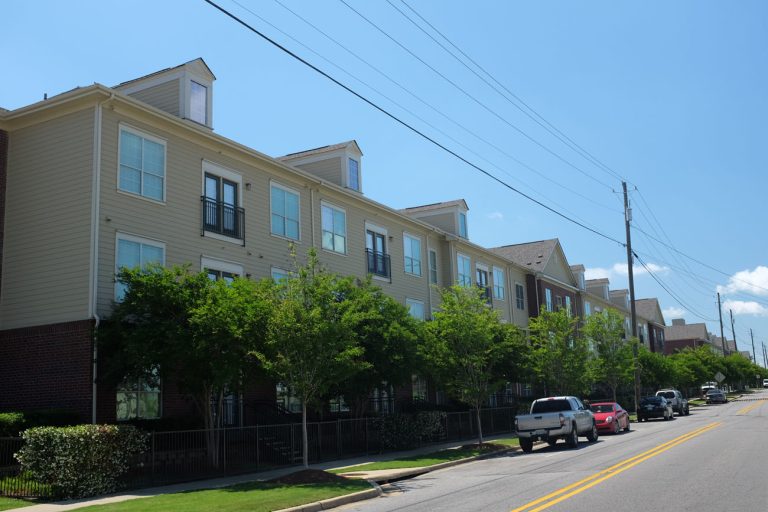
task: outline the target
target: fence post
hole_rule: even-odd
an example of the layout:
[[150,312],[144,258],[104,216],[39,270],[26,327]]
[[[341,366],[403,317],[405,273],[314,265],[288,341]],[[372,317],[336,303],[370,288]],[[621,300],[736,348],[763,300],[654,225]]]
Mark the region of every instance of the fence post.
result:
[[369,444],[368,423],[368,418],[364,418],[365,444],[365,450],[367,456],[369,453]]
[[154,431],[150,433],[151,439],[151,452],[152,476],[152,480],[154,484],[155,478],[155,467],[156,463],[155,454],[155,444],[156,432]]
[[322,461],[322,441],[321,437],[322,433],[321,427],[321,423],[319,420],[317,423],[317,460],[318,462]]
[[342,451],[341,428],[341,422],[340,418],[337,418],[336,426],[337,452],[337,457],[341,457]]
[[226,474],[227,471],[227,444],[226,440],[227,436],[227,429],[223,428],[222,444],[223,456],[223,469]]
[[256,466],[257,470],[259,469],[260,461],[260,457],[259,436],[259,432],[260,426],[256,424]]

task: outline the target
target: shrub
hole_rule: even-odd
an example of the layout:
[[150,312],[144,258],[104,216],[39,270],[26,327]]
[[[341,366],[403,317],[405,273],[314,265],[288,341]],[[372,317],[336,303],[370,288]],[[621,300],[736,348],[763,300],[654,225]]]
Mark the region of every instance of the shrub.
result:
[[9,412],[7,413],[0,413],[0,437],[17,437],[21,430],[25,429],[25,418],[23,414],[18,412]]
[[55,495],[66,498],[76,498],[108,493],[117,490],[119,478],[129,469],[129,462],[133,456],[143,452],[147,445],[147,435],[132,426],[98,425],[81,425],[72,427],[40,427],[29,429],[22,433],[26,445],[15,455],[25,470],[30,472],[36,481],[51,485]]
[[444,434],[443,424],[447,413],[438,411],[424,411],[413,414],[399,414],[377,417],[375,424],[378,431],[382,448],[391,450],[412,448],[425,441],[440,437]]
[[29,428],[41,426],[63,426],[74,425],[78,423],[80,419],[78,414],[72,411],[64,409],[44,409],[24,412],[12,412],[0,413],[0,437],[15,437],[19,436],[21,431]]

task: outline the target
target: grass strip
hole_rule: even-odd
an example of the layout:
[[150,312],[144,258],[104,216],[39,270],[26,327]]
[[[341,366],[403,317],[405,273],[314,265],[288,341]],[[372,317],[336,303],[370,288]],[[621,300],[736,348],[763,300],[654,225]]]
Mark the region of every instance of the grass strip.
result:
[[34,505],[35,503],[30,502],[19,499],[8,498],[4,497],[0,497],[0,511],[9,510],[11,509],[24,507]]
[[[470,448],[456,448],[448,449],[385,461],[367,463],[343,468],[339,468],[328,470],[329,472],[338,474],[365,471],[396,469],[404,469],[420,467],[426,467],[447,462],[458,460],[496,451],[498,451],[497,447],[489,447],[481,450],[475,446]],[[496,439],[487,441],[493,445],[503,445],[507,447],[512,447],[519,446],[518,438],[509,438],[507,439]]]
[[242,484],[224,488],[194,491],[162,495],[149,498],[141,498],[117,503],[87,507],[78,510],[100,512],[207,512],[213,510],[220,512],[264,512],[296,506],[371,489],[371,485],[367,481],[355,480],[344,482],[286,485],[257,482]]

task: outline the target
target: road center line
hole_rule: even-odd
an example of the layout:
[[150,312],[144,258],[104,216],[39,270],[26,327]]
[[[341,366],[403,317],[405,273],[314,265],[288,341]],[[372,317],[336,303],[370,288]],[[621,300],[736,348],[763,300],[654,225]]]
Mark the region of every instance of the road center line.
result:
[[[640,463],[664,452],[672,448],[719,426],[721,422],[715,422],[685,434],[616,464],[608,468],[528,503],[511,511],[512,512],[538,512],[584,491]],[[542,503],[544,505],[532,508]]]
[[765,400],[760,400],[755,403],[749,405],[739,410],[736,414],[739,415],[746,414],[753,410],[762,405],[767,401]]

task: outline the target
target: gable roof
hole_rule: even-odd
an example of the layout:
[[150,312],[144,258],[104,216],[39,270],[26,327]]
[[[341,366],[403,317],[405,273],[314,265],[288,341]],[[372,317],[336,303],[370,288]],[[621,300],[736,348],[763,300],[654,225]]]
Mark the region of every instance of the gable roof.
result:
[[553,239],[510,245],[492,248],[490,250],[518,264],[525,268],[540,272],[545,269],[558,243],[558,239]]
[[406,213],[413,213],[422,212],[447,208],[454,207],[456,206],[460,208],[468,211],[469,209],[467,204],[464,199],[455,200],[435,203],[425,205],[410,207],[408,207],[399,211]]
[[348,141],[330,145],[323,146],[311,149],[287,154],[276,158],[278,160],[282,161],[311,156],[318,154],[327,153],[346,148],[352,145],[355,150],[362,156],[362,152],[359,146],[354,139]]
[[157,71],[148,74],[140,77],[123,82],[112,87],[114,89],[122,89],[132,83],[145,80],[145,79],[160,75],[191,65],[197,65],[202,67],[210,76],[214,81],[216,77],[202,58],[197,58],[182,64]]
[[694,324],[687,324],[666,326],[664,327],[665,335],[665,340],[669,341],[680,340],[697,340],[708,341],[708,331],[705,323],[698,323]]
[[645,319],[661,325],[665,325],[665,321],[658,300],[655,298],[648,298],[644,299],[635,299],[635,306],[637,315]]

